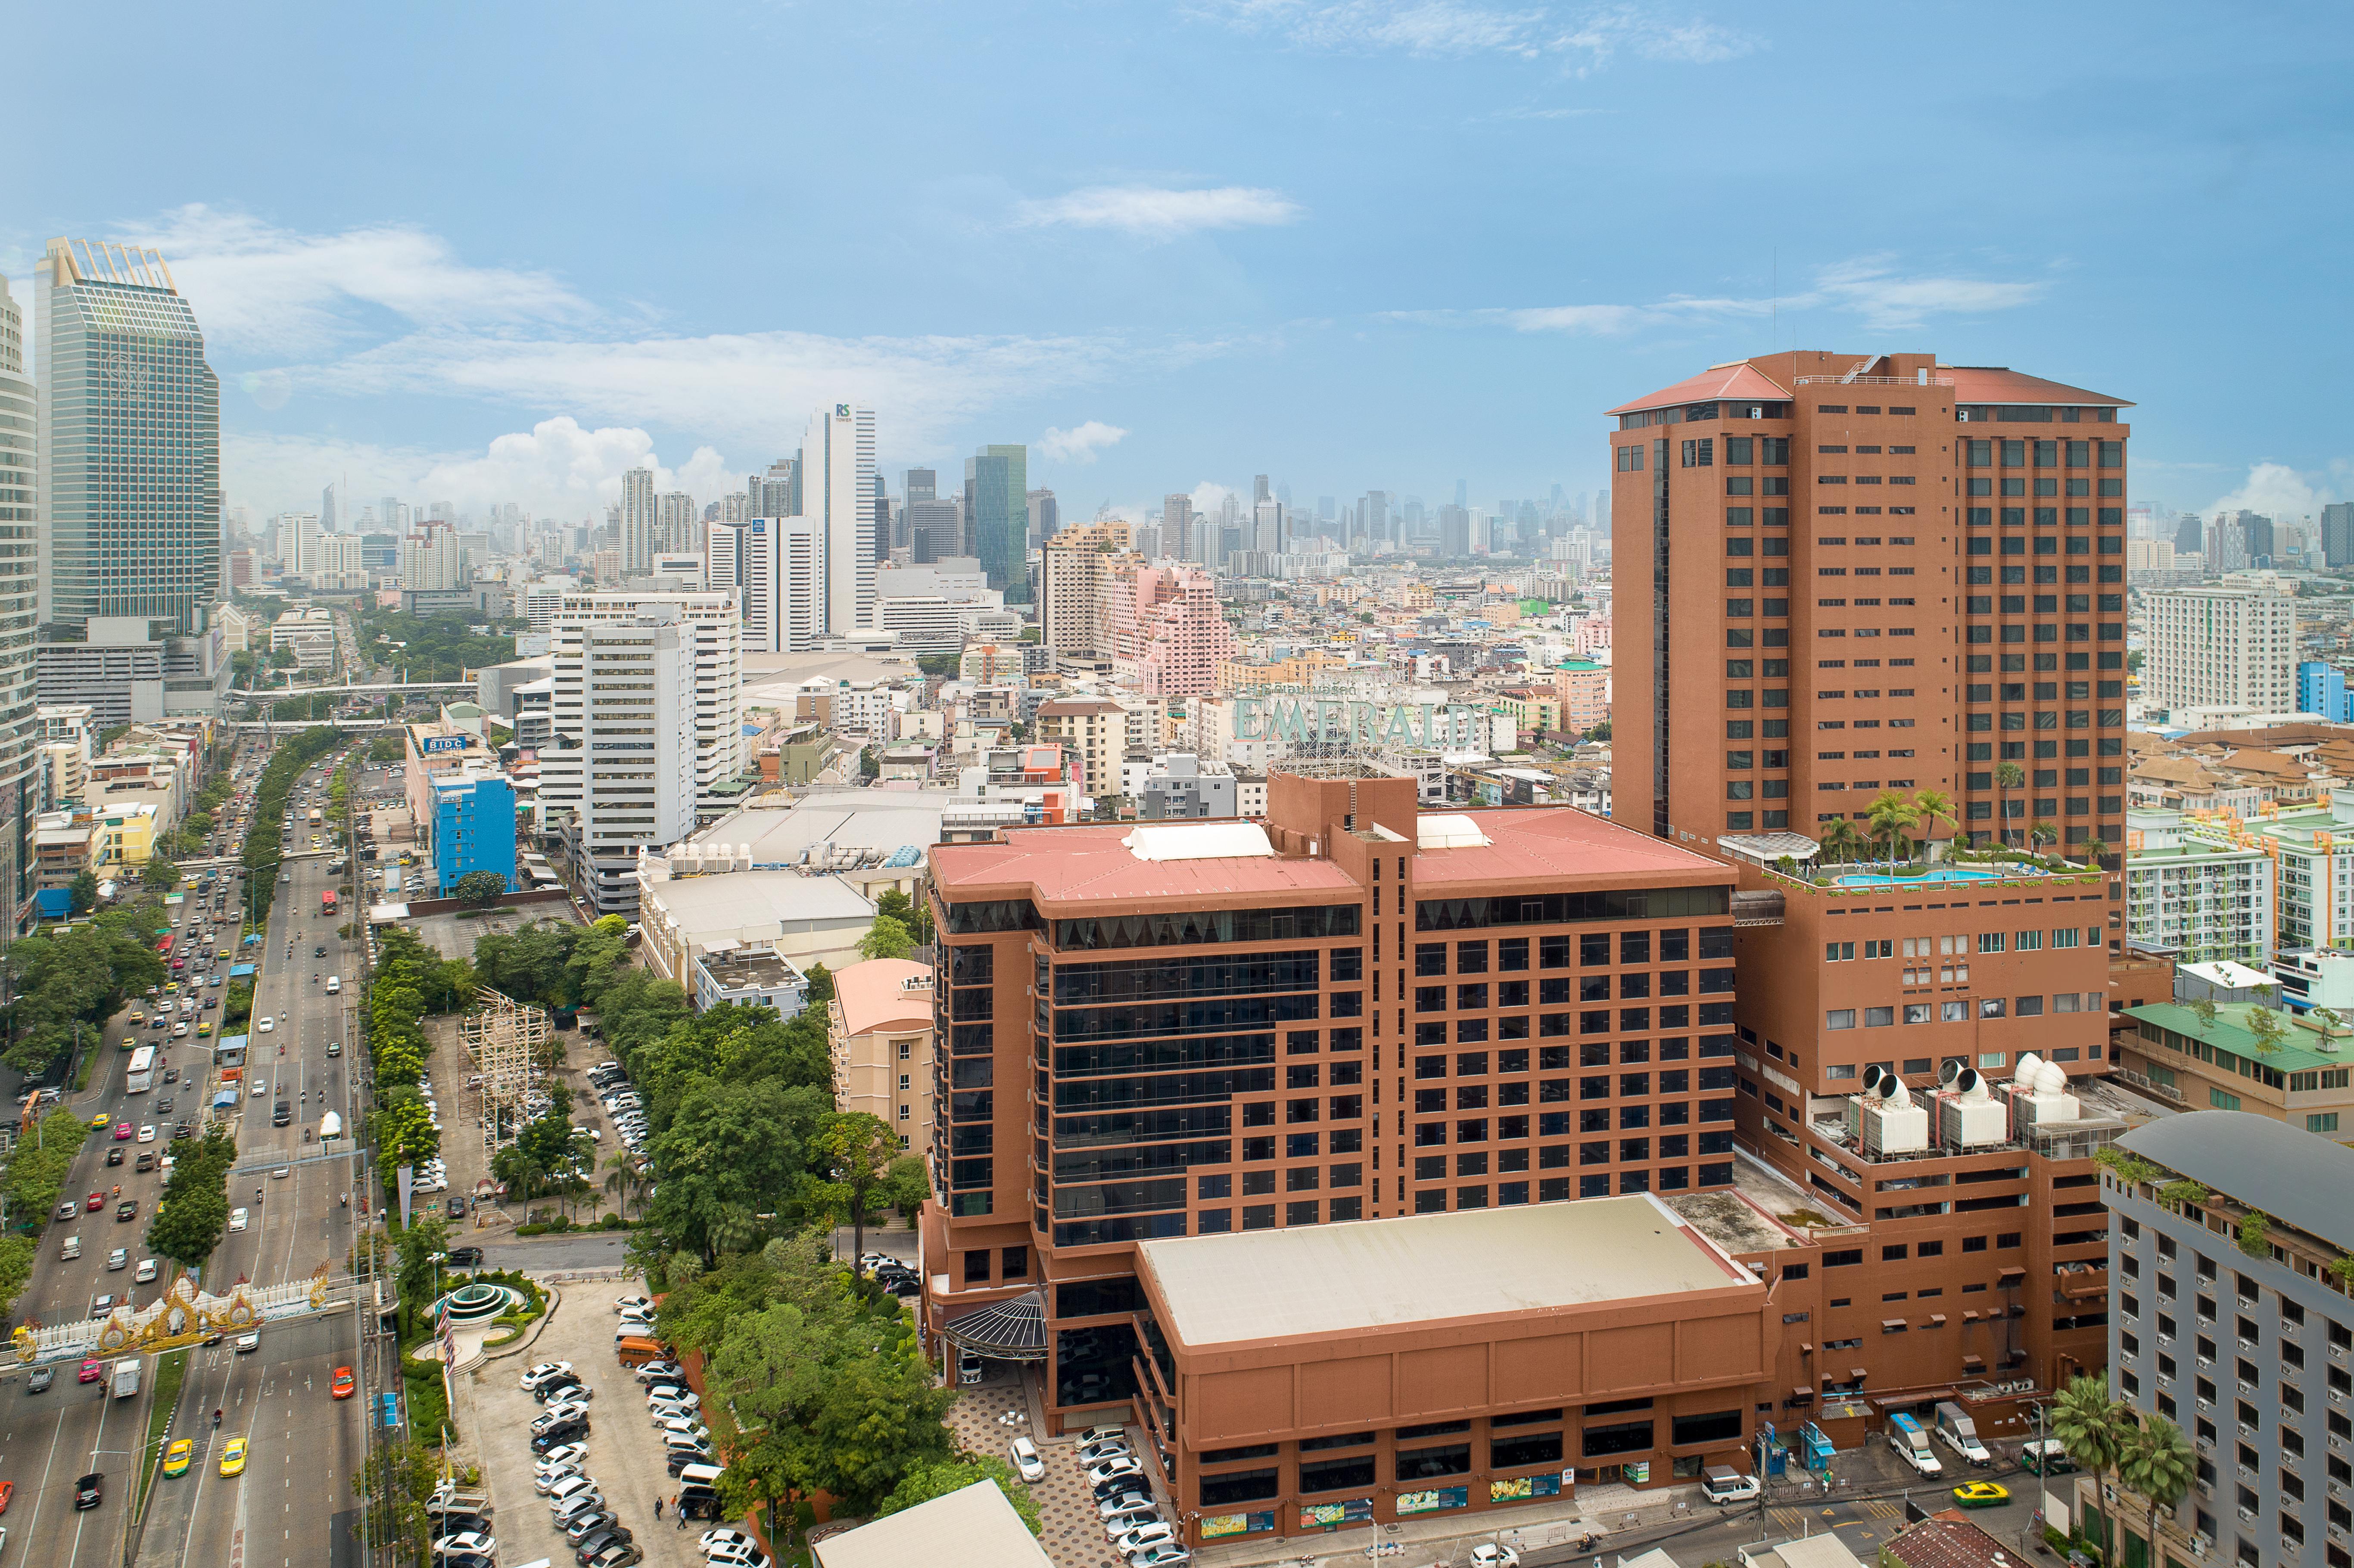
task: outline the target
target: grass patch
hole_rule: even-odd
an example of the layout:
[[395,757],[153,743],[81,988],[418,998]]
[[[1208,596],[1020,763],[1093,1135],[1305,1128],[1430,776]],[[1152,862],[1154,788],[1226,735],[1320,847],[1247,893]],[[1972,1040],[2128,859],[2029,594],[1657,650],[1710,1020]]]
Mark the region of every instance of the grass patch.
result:
[[425,1446],[438,1446],[443,1442],[445,1427],[453,1438],[457,1433],[444,1392],[440,1361],[419,1360],[404,1352],[400,1362],[406,1415],[413,1440]]
[[164,1444],[185,1381],[188,1351],[180,1349],[157,1358],[154,1370],[154,1383],[146,1440],[143,1453],[139,1497],[143,1499],[160,1464]]

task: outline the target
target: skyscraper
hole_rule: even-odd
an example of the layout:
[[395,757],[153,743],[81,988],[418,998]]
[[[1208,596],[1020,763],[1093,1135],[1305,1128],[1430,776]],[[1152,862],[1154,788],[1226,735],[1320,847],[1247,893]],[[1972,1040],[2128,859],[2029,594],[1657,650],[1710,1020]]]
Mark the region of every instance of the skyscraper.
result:
[[0,874],[10,917],[30,895],[34,867],[30,846],[34,783],[31,763],[42,727],[37,715],[35,642],[38,620],[39,588],[36,496],[37,450],[42,433],[37,422],[37,393],[23,369],[21,309],[0,276],[0,541],[6,546],[0,550],[0,839],[9,857]]
[[58,238],[50,241],[42,263],[37,302],[39,506],[46,528],[41,599],[43,619],[80,634],[93,619],[143,620],[164,636],[203,632],[219,592],[220,537],[218,384],[206,359],[202,333],[158,252]]
[[620,533],[618,543],[624,577],[651,573],[654,553],[660,547],[653,471],[641,467],[626,471],[621,477],[621,495],[619,513]]
[[327,533],[337,532],[337,515],[334,487],[332,483],[323,489],[319,519],[321,530]]
[[2321,547],[2327,566],[2333,567],[2354,563],[2354,502],[2324,504],[2320,518]]
[[1193,513],[1191,495],[1173,492],[1164,497],[1161,534],[1162,554],[1173,558],[1199,561],[1203,558],[1193,551]]
[[748,483],[746,501],[748,517],[784,517],[801,514],[800,457],[778,459],[764,474],[751,476]]
[[1053,537],[1060,527],[1058,501],[1053,489],[1036,489],[1027,492],[1028,525],[1030,535],[1035,542],[1042,545]]
[[658,552],[700,552],[703,546],[701,523],[692,495],[684,492],[662,493],[655,500],[655,547]]
[[1032,600],[1026,566],[1028,520],[1025,446],[991,444],[966,461],[964,496],[969,537],[991,588],[1003,591],[1007,605],[1027,604]]
[[815,409],[806,432],[800,461],[798,487],[801,513],[823,528],[827,556],[827,630],[839,634],[871,626],[874,615],[875,560],[872,502],[876,490],[875,419],[873,409],[843,402]]

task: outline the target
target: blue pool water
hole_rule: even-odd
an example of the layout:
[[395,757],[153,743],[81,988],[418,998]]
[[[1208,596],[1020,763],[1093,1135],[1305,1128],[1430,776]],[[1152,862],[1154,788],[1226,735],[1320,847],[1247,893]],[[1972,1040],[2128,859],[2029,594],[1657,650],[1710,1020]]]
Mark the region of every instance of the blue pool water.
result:
[[1989,871],[1939,866],[1928,869],[1920,875],[1905,877],[1872,874],[1845,874],[1836,878],[1837,885],[1846,886],[1887,886],[1929,883],[1958,883],[1993,880],[1999,874]]

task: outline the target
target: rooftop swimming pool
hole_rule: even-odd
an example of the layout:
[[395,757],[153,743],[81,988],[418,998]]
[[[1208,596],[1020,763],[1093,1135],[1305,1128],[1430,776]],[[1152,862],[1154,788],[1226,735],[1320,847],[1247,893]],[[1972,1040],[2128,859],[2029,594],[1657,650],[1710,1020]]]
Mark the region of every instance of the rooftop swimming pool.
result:
[[1927,883],[1965,883],[1992,880],[2001,874],[1992,871],[1939,866],[1927,869],[1918,875],[1905,876],[1873,874],[1858,874],[1840,875],[1835,879],[1838,885],[1879,887]]

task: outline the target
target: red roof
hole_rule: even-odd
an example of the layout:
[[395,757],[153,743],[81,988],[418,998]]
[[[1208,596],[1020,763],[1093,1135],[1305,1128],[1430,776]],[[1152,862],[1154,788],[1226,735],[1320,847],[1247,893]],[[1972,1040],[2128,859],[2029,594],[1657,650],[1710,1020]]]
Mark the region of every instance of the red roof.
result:
[[1415,859],[1414,876],[1417,889],[1436,893],[1447,884],[1527,882],[1553,885],[1566,878],[1606,878],[1622,883],[1630,878],[1672,877],[1679,886],[1734,882],[1735,872],[1716,861],[1596,815],[1563,806],[1466,812],[1491,841],[1488,846],[1421,850]]
[[1954,400],[1959,404],[2075,405],[2135,406],[2126,400],[1997,366],[1939,366],[1938,375],[1952,376]]
[[1649,396],[1606,411],[1613,416],[1657,408],[1714,400],[1787,400],[1792,395],[1745,362],[1712,366],[1699,375]]
[[1891,1537],[1883,1545],[1883,1552],[1906,1568],[1999,1568],[2020,1562],[2020,1554],[1955,1510],[1947,1508]]
[[1006,831],[1003,842],[936,846],[931,850],[933,875],[946,898],[970,897],[968,887],[1029,886],[1038,901],[1182,899],[1204,907],[1231,902],[1234,895],[1322,894],[1355,902],[1355,885],[1331,863],[1320,859],[1238,856],[1200,860],[1151,862],[1138,859],[1121,841],[1140,823],[1125,822],[1113,825]]

